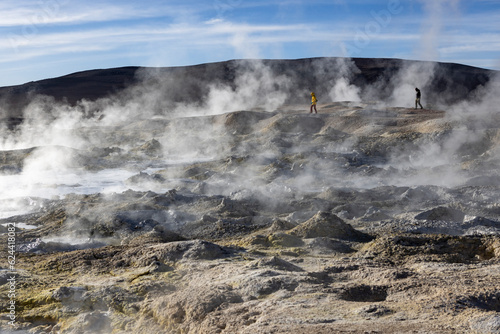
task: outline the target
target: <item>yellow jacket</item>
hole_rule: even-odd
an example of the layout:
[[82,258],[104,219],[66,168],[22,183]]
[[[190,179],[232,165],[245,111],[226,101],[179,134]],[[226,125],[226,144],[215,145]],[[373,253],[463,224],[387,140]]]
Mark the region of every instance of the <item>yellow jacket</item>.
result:
[[314,93],[311,93],[312,98],[311,103],[312,105],[316,105],[317,101],[317,99]]

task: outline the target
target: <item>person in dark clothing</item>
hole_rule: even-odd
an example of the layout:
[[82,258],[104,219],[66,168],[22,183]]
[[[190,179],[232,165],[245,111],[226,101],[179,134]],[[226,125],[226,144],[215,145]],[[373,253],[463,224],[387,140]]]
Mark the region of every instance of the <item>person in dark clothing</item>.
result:
[[417,105],[419,105],[422,110],[423,108],[420,102],[421,98],[421,91],[417,88],[415,88],[416,93],[415,108],[416,109],[417,109]]

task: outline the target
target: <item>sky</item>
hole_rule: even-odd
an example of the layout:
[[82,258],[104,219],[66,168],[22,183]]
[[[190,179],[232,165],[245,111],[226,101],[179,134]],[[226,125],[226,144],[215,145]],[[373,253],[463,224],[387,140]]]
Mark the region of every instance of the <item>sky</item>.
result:
[[245,58],[290,59],[317,57],[397,58],[451,62],[492,69],[500,70],[500,0],[281,0],[168,0],[117,1],[33,0],[1,0],[0,8],[0,86],[16,85],[86,70],[127,66],[181,66]]

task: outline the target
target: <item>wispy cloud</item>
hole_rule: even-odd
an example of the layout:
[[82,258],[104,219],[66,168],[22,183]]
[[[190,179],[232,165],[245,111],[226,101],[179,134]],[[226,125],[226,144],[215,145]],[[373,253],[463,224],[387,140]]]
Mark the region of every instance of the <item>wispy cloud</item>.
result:
[[[272,24],[254,24],[234,23],[218,20],[207,22],[203,24],[178,24],[140,25],[117,29],[110,27],[72,31],[43,33],[33,38],[25,38],[21,35],[4,36],[0,38],[0,48],[6,50],[11,49],[10,56],[8,52],[4,52],[0,60],[4,62],[30,58],[75,52],[86,52],[115,49],[128,45],[155,44],[159,46],[169,47],[173,45],[185,48],[193,48],[205,45],[217,46],[223,48],[231,47],[231,42],[237,37],[246,36],[252,44],[261,46],[288,43],[336,43],[352,39],[352,33],[347,30],[334,30],[322,25],[292,24],[288,25]],[[373,36],[374,41],[404,41],[418,39],[418,34],[405,34],[390,33]]]
[[[2,16],[0,23],[0,27],[21,27],[29,25],[57,25],[62,24],[66,25],[70,24],[74,25],[97,22],[124,21],[134,19],[138,19],[162,17],[174,17],[187,9],[181,5],[170,5],[160,4],[153,6],[144,6],[142,2],[100,2],[96,4],[95,2],[71,2],[68,0],[40,0],[36,1],[7,1],[0,5],[0,12]],[[195,11],[198,9],[194,8],[189,11]]]

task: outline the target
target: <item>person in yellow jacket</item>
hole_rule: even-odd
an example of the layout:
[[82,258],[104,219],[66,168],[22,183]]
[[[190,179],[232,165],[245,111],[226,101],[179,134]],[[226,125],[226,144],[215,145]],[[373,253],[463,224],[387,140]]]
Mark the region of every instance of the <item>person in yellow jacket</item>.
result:
[[314,108],[314,110],[317,115],[316,103],[317,105],[317,99],[314,92],[311,92],[311,98],[312,96],[311,102],[310,113],[312,113]]

